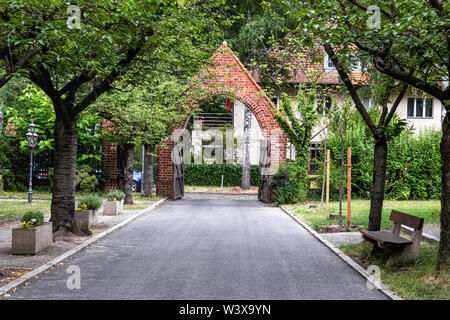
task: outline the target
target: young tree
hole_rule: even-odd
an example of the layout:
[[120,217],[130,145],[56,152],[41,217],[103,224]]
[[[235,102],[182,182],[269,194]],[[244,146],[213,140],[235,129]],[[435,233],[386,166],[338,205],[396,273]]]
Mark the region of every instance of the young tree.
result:
[[124,152],[125,157],[124,188],[126,204],[132,204],[133,162],[134,150],[135,146],[145,145],[144,174],[143,181],[144,189],[144,196],[151,197],[153,184],[153,157],[156,145],[163,140],[169,138],[176,126],[185,118],[186,114],[180,106],[180,89],[181,85],[176,79],[167,77],[167,80],[159,84],[147,84],[153,90],[148,90],[145,86],[133,88],[129,92],[115,91],[103,97],[96,103],[94,110],[110,121],[109,139],[119,145]]
[[300,88],[297,95],[298,103],[297,110],[293,110],[289,97],[284,92],[280,98],[281,103],[279,112],[275,114],[275,118],[283,131],[287,134],[288,139],[293,145],[295,149],[295,161],[299,169],[299,173],[305,182],[305,188],[307,188],[308,164],[308,154],[312,132],[319,119],[316,110],[315,100],[316,98],[316,91],[315,87],[310,88]]
[[329,128],[331,132],[339,136],[341,157],[341,170],[340,174],[339,197],[339,227],[342,228],[342,211],[343,189],[344,174],[345,158],[345,138],[350,121],[353,111],[351,108],[351,101],[346,101],[340,105],[335,102],[333,103],[333,107],[329,113]]
[[[27,0],[18,5],[9,2],[3,11],[8,21],[8,26],[26,33],[32,30],[30,21],[34,21],[41,33],[39,41],[43,49],[20,70],[50,97],[55,111],[54,151],[55,155],[54,183],[51,210],[54,230],[63,233],[70,231],[79,232],[74,219],[74,187],[77,134],[76,122],[79,114],[88,108],[100,95],[113,89],[114,82],[119,79],[135,82],[151,76],[154,70],[158,68],[158,61],[163,60],[173,51],[179,55],[172,63],[173,72],[189,71],[199,66],[209,54],[211,44],[216,40],[219,33],[217,26],[221,20],[217,15],[217,8],[223,1],[219,0],[205,2],[189,1],[152,0],[140,1],[112,2],[108,0],[92,1],[78,1],[75,13],[68,12],[68,4],[55,1],[35,1]],[[21,37],[17,33],[11,33],[10,39],[13,44]]]

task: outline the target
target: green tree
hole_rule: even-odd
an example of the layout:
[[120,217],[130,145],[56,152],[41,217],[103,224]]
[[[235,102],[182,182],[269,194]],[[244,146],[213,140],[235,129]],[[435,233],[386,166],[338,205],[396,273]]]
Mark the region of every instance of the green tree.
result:
[[126,204],[132,204],[133,163],[134,147],[144,145],[145,151],[143,184],[145,189],[144,196],[152,197],[153,177],[153,158],[155,151],[155,146],[163,140],[169,138],[172,132],[181,121],[186,117],[186,113],[180,108],[180,85],[174,78],[172,82],[167,80],[159,84],[150,85],[154,89],[150,91],[142,87],[133,88],[129,92],[115,91],[101,98],[96,104],[95,108],[102,116],[110,121],[107,138],[116,143],[123,149],[125,156],[124,188]]
[[301,88],[298,92],[297,96],[298,102],[298,106],[296,110],[293,109],[289,98],[284,92],[280,98],[280,111],[275,114],[275,118],[281,128],[286,134],[289,140],[293,145],[295,149],[295,161],[297,169],[297,176],[303,190],[308,190],[308,153],[313,129],[318,123],[319,119],[316,110],[315,102],[316,96],[316,90],[315,86],[310,88]]
[[[78,1],[77,5],[81,13],[80,28],[75,28],[59,17],[67,17],[68,4],[60,1],[45,1],[25,0],[18,4],[14,1],[3,4],[0,10],[4,15],[2,27],[19,30],[23,33],[32,32],[36,29],[40,30],[38,42],[43,49],[21,68],[21,72],[43,90],[51,99],[55,112],[54,141],[55,163],[51,212],[55,232],[79,231],[74,219],[74,186],[78,129],[76,123],[79,115],[93,103],[104,93],[113,89],[114,82],[119,79],[132,83],[140,82],[146,78],[151,78],[160,65],[160,61],[174,57],[173,52],[177,53],[176,58],[172,60],[168,71],[175,73],[188,72],[199,67],[209,54],[211,45],[216,43],[220,31],[217,27],[222,20],[218,14],[221,0],[207,2],[158,0],[115,2],[101,0],[94,3],[90,1]],[[10,33],[10,40],[13,44],[21,40],[20,33]],[[18,56],[22,56],[27,50],[23,46],[23,52],[18,49]]]
[[[297,3],[291,12],[298,20],[300,26],[296,31],[296,40],[305,46],[317,47],[318,40],[325,50],[316,49],[317,54],[313,58],[322,61],[324,53],[330,57],[338,73],[340,78],[351,97],[356,108],[361,115],[375,140],[374,155],[374,164],[368,230],[380,230],[383,201],[384,199],[387,159],[387,142],[402,130],[405,126],[404,122],[396,122],[395,127],[390,123],[400,102],[408,89],[408,85],[400,85],[389,77],[380,75],[374,68],[366,64],[365,57],[358,54],[353,45],[341,39],[342,26],[338,22],[338,18],[345,19],[345,16],[335,16],[333,7],[339,7],[338,3],[333,2],[317,1],[312,4],[308,3]],[[375,94],[376,103],[382,109],[381,116],[377,119],[372,119],[363,104],[360,96],[363,90],[358,91],[361,85],[370,86]],[[359,84],[352,80],[351,74],[358,62],[365,66],[364,70],[369,77],[370,82],[363,78]],[[399,93],[389,109],[390,96],[395,92]]]
[[344,176],[345,156],[345,148],[347,131],[350,123],[353,111],[351,108],[351,100],[346,100],[343,104],[339,105],[339,104],[333,101],[333,106],[329,113],[329,130],[335,134],[339,137],[340,148],[341,162],[340,178],[339,189],[339,227],[342,228],[342,211],[343,189]]
[[[445,109],[445,115],[442,125],[441,155],[442,169],[441,224],[441,230],[438,266],[450,265],[450,117],[450,88],[448,84],[450,77],[450,58],[448,54],[450,47],[450,25],[449,20],[450,2],[437,0],[393,1],[384,2],[375,7],[369,7],[372,3],[368,1],[347,0],[349,1],[315,1],[311,3],[298,2],[292,11],[292,1],[283,1],[299,20],[301,26],[308,34],[313,33],[321,38],[328,47],[327,54],[335,53],[339,58],[334,59],[350,64],[349,53],[356,51],[367,58],[375,69],[384,74],[431,95],[441,101]],[[341,75],[345,85],[349,86]]]

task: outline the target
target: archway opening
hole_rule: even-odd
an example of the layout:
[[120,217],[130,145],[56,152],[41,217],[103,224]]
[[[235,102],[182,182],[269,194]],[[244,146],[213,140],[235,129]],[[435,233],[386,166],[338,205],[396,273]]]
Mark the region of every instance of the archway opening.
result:
[[[239,102],[240,109],[251,111],[250,124],[257,123],[259,130],[254,131],[261,138],[256,148],[259,149],[253,157],[257,159],[259,165],[258,172],[258,199],[269,203],[271,199],[270,180],[279,164],[286,160],[286,136],[274,118],[276,107],[242,64],[230,48],[224,43],[213,56],[211,65],[200,73],[195,79],[197,83],[196,87],[186,94],[187,100],[196,109],[215,97],[225,97],[225,108],[227,108],[227,99],[234,103]],[[195,121],[196,113],[193,113],[193,117],[188,117],[173,134],[170,140],[163,142],[158,148],[158,170],[157,191],[160,195],[169,196],[173,199],[178,199],[184,196],[185,172],[185,164],[192,161],[191,148],[186,148],[192,140],[201,139],[205,137],[202,129],[195,135],[195,126],[202,126],[206,121]],[[223,150],[223,139],[234,139],[234,135],[220,130],[208,129],[208,134],[214,135],[214,144],[208,146],[208,157],[214,156],[215,160],[235,163],[234,157],[227,150]],[[203,163],[204,157],[202,143],[197,153],[193,149],[194,162]],[[188,134],[185,129],[191,120],[194,134]],[[225,145],[229,147],[234,143],[229,143]],[[200,144],[193,144],[194,148]],[[213,121],[209,121],[210,126]],[[199,91],[203,92],[200,96]]]

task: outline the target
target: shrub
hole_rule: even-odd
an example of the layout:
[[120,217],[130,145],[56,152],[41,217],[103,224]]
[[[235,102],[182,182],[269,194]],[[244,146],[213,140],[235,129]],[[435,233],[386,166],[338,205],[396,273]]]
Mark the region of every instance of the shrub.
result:
[[393,200],[414,199],[418,200],[427,199],[439,199],[441,188],[441,167],[439,146],[442,135],[441,131],[431,129],[427,129],[415,135],[411,132],[404,132],[401,136],[394,140],[389,144],[386,185],[386,197]]
[[[238,165],[224,164],[185,164],[184,168],[185,170],[184,175],[185,185],[206,186],[220,186],[221,182],[221,176],[224,175],[224,182],[223,184],[225,187],[240,186],[242,178],[242,166]],[[256,186],[258,185],[259,175],[259,166],[255,165],[250,167],[251,185]]]
[[109,191],[106,196],[108,201],[120,201],[124,199],[125,198],[125,194],[121,191],[117,189],[115,190]]
[[[439,199],[441,187],[440,156],[439,146],[442,135],[442,131],[430,128],[417,133],[407,130],[388,142],[388,152],[385,195],[386,199],[399,200],[412,200]],[[346,139],[348,142],[345,147],[352,147],[352,195],[357,198],[370,198],[373,170],[373,151],[374,143],[360,115],[356,114],[352,120]],[[336,134],[330,132],[327,142],[327,146],[331,151],[330,196],[332,200],[338,198],[340,166],[341,162],[339,140]],[[318,176],[317,180],[319,188],[321,188],[323,176],[323,159],[324,153],[322,149],[321,157],[318,161]],[[346,189],[346,179],[344,179],[344,186]]]
[[305,200],[308,192],[307,175],[304,168],[298,164],[292,162],[288,162],[280,165],[278,172],[274,175],[272,183],[273,195],[273,201],[278,204],[284,204],[301,202]]
[[97,196],[93,194],[89,194],[84,196],[79,200],[78,206],[78,210],[97,210],[101,207],[102,203],[101,199]]
[[31,228],[36,227],[43,224],[44,222],[44,217],[42,213],[38,211],[27,211],[22,217],[22,223],[20,227],[23,228]]
[[75,178],[75,182],[77,190],[84,192],[94,192],[98,187],[98,180],[96,176],[95,175],[91,175],[92,169],[91,167],[87,165],[83,165],[78,171]]

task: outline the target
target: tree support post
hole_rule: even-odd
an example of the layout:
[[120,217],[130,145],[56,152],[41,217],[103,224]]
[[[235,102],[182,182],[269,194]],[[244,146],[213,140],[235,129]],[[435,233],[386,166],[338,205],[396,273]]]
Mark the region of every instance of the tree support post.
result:
[[351,228],[351,166],[351,147],[348,147],[347,156],[347,173],[348,177],[347,186],[347,212],[348,210],[347,216],[348,228]]
[[327,152],[326,169],[327,167],[326,178],[326,209],[328,212],[329,208],[329,190],[330,172],[330,151],[328,148]]

